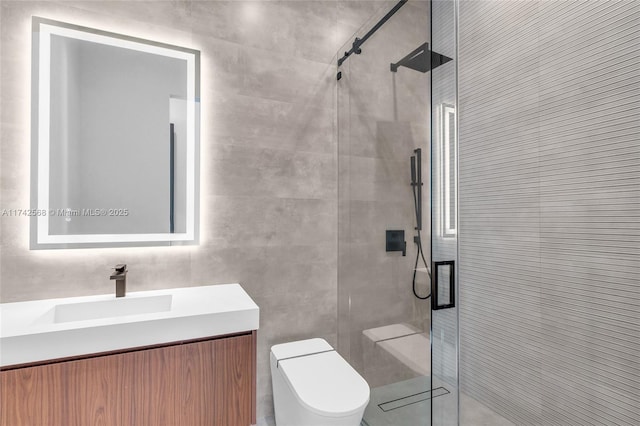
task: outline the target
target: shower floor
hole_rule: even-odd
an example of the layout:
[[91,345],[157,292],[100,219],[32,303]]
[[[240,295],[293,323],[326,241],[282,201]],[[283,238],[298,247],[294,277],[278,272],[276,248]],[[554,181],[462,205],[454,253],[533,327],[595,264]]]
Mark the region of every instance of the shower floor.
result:
[[[400,323],[362,331],[369,344],[369,362],[373,364],[373,369],[384,368],[392,373],[386,377],[387,384],[372,387],[370,401],[365,411],[362,423],[363,426],[405,425],[426,426],[430,425],[431,396],[437,397],[449,394],[449,390],[443,387],[431,391],[430,364],[430,344],[428,334],[408,324]],[[395,374],[405,378],[388,383]],[[407,378],[408,374],[414,378]]]
[[[371,389],[371,398],[363,416],[362,426],[404,425],[421,426],[429,426],[431,405],[429,387],[430,389],[430,377],[424,376],[378,387]],[[451,394],[446,388],[441,387],[433,390],[433,396],[437,398]]]
[[[434,377],[431,384],[430,360],[430,343],[428,334],[407,324],[394,324],[362,331],[370,352],[369,361],[374,369],[383,368],[393,371],[398,369],[388,367],[396,364],[417,377],[401,380],[379,386],[372,385],[370,400],[363,417],[362,426],[429,426],[431,422],[432,396],[434,411],[433,423],[442,426],[457,426],[457,414],[458,406],[456,386]],[[512,426],[514,425],[468,395],[460,394],[460,424],[472,424],[476,426]],[[455,359],[455,348],[441,342],[437,348],[441,351],[439,359]]]
[[[370,402],[366,409],[361,426],[431,426],[431,403],[428,392],[430,378],[426,376],[378,387],[372,389]],[[515,426],[514,424],[496,413],[481,403],[461,392],[460,397],[460,424],[479,426]],[[438,383],[434,379],[433,390],[433,403],[435,410],[434,424],[441,426],[458,426],[456,413],[457,407],[455,388],[445,383]]]

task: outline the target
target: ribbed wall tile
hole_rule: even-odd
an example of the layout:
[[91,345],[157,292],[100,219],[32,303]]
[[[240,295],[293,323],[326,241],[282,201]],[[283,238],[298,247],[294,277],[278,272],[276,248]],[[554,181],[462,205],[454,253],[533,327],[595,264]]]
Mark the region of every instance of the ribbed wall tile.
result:
[[460,295],[461,389],[517,424],[540,425],[640,424],[640,246],[640,2],[468,1],[460,1],[459,99],[460,135]]

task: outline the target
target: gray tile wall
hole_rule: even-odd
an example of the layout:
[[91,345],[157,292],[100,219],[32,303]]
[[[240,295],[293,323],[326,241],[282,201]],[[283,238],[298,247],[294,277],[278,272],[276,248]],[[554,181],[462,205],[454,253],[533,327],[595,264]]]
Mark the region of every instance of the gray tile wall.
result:
[[272,413],[268,352],[271,345],[296,339],[323,337],[336,344],[337,313],[336,230],[337,200],[335,117],[335,54],[338,48],[375,9],[370,3],[321,1],[287,2],[197,1],[0,1],[1,22],[0,105],[0,156],[1,174],[0,197],[2,208],[29,208],[30,43],[32,14],[48,18],[198,49],[202,60],[201,215],[201,245],[193,247],[29,251],[28,246],[28,218],[1,218],[0,299],[4,302],[113,292],[113,283],[107,278],[112,264],[128,263],[130,291],[236,282],[240,282],[261,308],[258,356],[258,417]]
[[640,1],[605,2],[515,1],[461,1],[459,20],[460,269],[460,371],[462,390],[519,425],[634,425],[640,423],[640,111]]

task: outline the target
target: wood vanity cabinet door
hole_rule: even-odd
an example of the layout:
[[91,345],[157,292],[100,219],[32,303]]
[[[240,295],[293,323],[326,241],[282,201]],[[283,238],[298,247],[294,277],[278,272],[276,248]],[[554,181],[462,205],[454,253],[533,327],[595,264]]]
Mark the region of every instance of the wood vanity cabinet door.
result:
[[26,368],[0,372],[0,421],[3,426],[63,424],[65,417],[60,407],[64,387],[62,370],[58,365],[53,365],[48,368]]
[[[252,393],[253,372],[252,354],[255,350],[253,344],[253,339],[251,334],[237,337],[210,341],[185,346],[180,376],[183,380],[181,424],[185,426],[208,425],[231,426],[247,426],[252,424],[252,404],[254,403]],[[215,361],[210,363],[212,353]]]
[[0,372],[0,425],[5,426],[89,426],[93,425],[116,426],[162,426],[209,426],[246,426],[252,423],[252,409],[255,403],[253,394],[255,341],[252,335],[239,336],[130,352],[5,371]]

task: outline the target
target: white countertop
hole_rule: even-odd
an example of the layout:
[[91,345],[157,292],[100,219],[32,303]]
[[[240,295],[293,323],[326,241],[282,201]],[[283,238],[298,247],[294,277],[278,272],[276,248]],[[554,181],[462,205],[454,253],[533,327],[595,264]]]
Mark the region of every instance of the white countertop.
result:
[[166,343],[257,330],[259,326],[259,308],[239,284],[226,284],[128,293],[124,299],[151,298],[158,296],[171,295],[170,306],[159,312],[121,315],[95,319],[55,322],[54,315],[57,306],[63,305],[114,301],[114,294],[92,296],[52,299],[0,304],[0,366],[7,366]]

